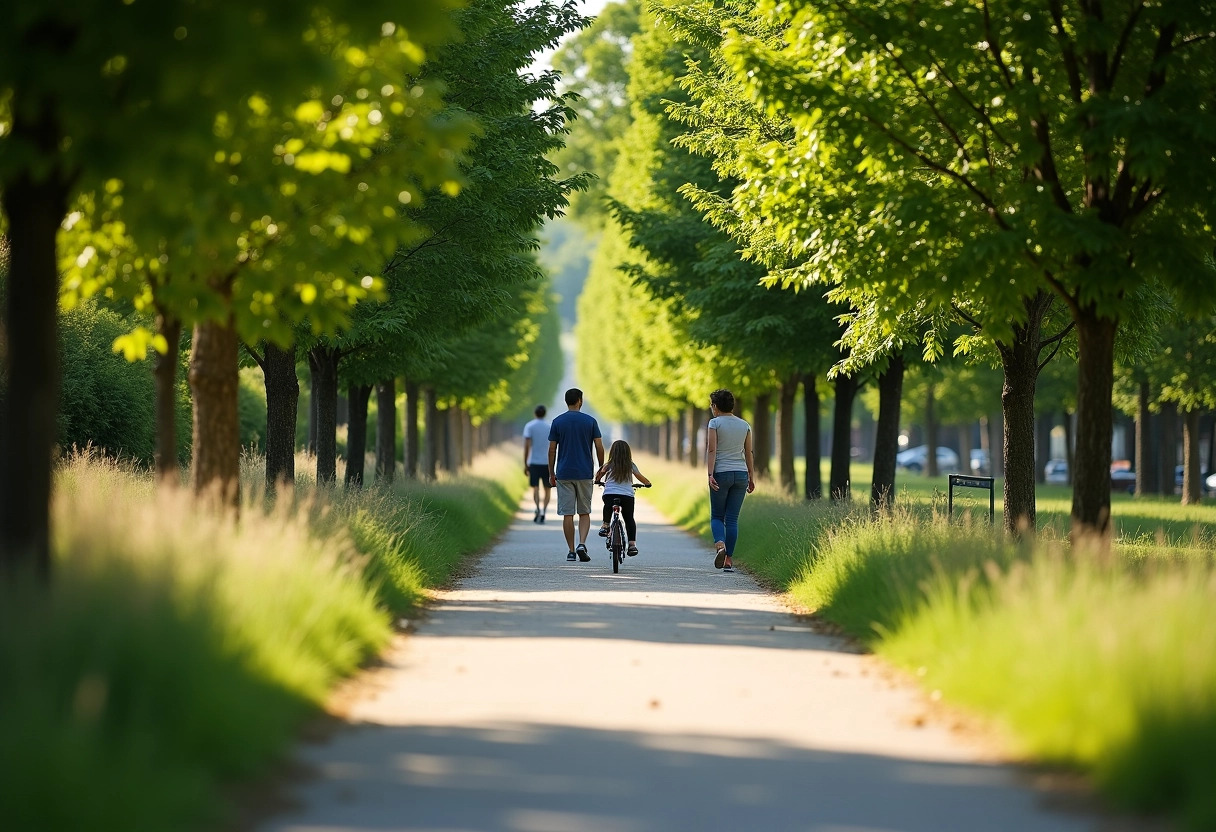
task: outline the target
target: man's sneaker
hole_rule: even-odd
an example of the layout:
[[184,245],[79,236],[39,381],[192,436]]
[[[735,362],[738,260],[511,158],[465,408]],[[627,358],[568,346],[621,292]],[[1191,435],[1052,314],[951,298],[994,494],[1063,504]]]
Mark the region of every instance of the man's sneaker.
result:
[[576,552],[579,560],[583,562],[589,562],[591,558],[587,551],[585,544],[580,543],[576,548],[575,552]]
[[533,523],[540,523],[542,515],[539,509],[537,509],[534,514]]
[[545,521],[545,515],[543,511],[542,511],[539,516],[538,522],[542,525]]
[[575,562],[577,559],[575,552],[571,551],[567,557],[567,562]]
[[603,524],[600,528],[598,532],[598,536],[604,538],[608,537],[609,531],[609,527],[607,524]]
[[722,566],[724,572],[733,572],[732,558],[729,555],[725,557],[723,568]]

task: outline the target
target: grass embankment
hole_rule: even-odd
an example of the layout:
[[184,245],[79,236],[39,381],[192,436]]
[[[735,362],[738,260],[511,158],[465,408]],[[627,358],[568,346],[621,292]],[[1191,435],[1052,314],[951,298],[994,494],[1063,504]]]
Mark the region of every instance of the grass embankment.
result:
[[[1177,505],[1116,499],[1112,510],[1120,533],[1112,557],[1103,560],[1071,551],[1052,523],[1033,545],[1012,545],[984,524],[951,524],[925,506],[924,496],[911,487],[894,519],[870,520],[863,501],[846,507],[801,502],[764,487],[744,503],[736,561],[798,603],[835,622],[885,658],[917,675],[927,689],[997,720],[1028,758],[1086,771],[1115,804],[1134,809],[1172,813],[1193,831],[1216,828],[1216,657],[1216,508],[1185,509],[1197,520],[1184,532]],[[704,534],[709,516],[702,471],[646,459],[641,468],[662,486],[645,495],[688,527]]]
[[320,494],[305,486],[274,509],[261,506],[257,482],[245,481],[246,502],[239,521],[199,511],[186,494],[157,493],[149,476],[103,460],[75,459],[59,470],[55,503],[55,576],[50,591],[4,587],[0,604],[0,827],[16,830],[92,829],[134,832],[197,828],[223,819],[218,786],[261,771],[291,741],[302,719],[322,704],[331,686],[387,644],[393,616],[406,611],[449,575],[463,556],[484,546],[509,521],[524,481],[513,458],[498,453],[480,461],[472,474],[426,486],[407,484],[355,494]]

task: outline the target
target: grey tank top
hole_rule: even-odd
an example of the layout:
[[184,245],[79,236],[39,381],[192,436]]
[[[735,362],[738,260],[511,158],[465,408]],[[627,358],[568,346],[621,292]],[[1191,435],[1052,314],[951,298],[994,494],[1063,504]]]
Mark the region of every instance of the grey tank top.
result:
[[717,440],[714,473],[733,471],[747,472],[748,468],[744,454],[744,442],[751,428],[746,421],[731,414],[723,414],[710,419],[708,427],[717,431]]

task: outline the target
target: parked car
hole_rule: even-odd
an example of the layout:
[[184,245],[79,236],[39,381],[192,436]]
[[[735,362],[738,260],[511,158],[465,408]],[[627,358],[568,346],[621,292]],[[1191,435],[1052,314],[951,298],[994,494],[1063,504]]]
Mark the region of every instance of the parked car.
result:
[[1136,483],[1136,476],[1135,472],[1125,469],[1116,469],[1111,471],[1111,487],[1112,491],[1125,491],[1129,494],[1134,494]]
[[[1201,492],[1206,493],[1211,493],[1216,492],[1216,474],[1205,471],[1200,474],[1201,484]],[[1183,483],[1184,469],[1184,465],[1177,465],[1175,469],[1175,487],[1176,491],[1181,492]]]
[[970,453],[970,467],[971,473],[978,475],[989,475],[991,471],[991,462],[989,452],[983,449],[973,449]]
[[1068,466],[1067,460],[1061,459],[1052,459],[1047,462],[1044,469],[1044,479],[1047,484],[1067,484],[1069,480]]
[[[928,446],[922,445],[899,452],[896,457],[897,467],[916,472],[924,470],[927,460]],[[949,447],[938,446],[936,450],[937,467],[941,473],[959,472],[959,458],[957,453]]]

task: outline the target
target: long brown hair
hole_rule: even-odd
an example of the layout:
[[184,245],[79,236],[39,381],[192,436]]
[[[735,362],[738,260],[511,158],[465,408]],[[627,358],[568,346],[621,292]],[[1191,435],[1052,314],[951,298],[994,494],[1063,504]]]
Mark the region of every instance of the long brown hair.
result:
[[616,440],[610,445],[608,463],[608,472],[611,479],[617,483],[632,483],[633,465],[630,446],[625,440]]

